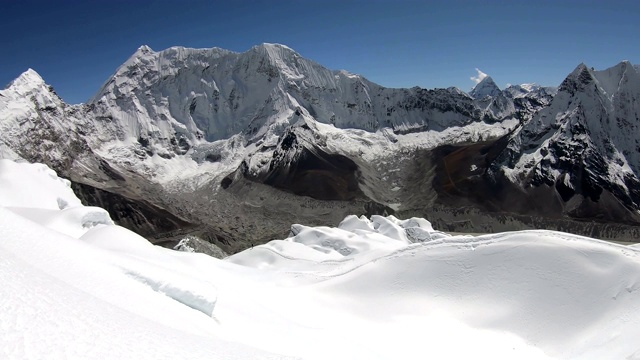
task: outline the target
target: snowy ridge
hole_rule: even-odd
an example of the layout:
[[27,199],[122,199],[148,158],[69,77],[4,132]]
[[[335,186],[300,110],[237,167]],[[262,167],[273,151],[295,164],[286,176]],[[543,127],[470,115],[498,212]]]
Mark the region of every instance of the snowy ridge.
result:
[[[105,210],[100,208],[83,206],[71,190],[69,181],[57,177],[55,172],[42,164],[18,164],[8,160],[0,160],[0,206],[24,218],[32,221],[48,229],[110,251],[126,251],[130,256],[143,255],[153,248],[147,240],[125,229],[115,225]],[[164,279],[157,280],[158,274],[162,273],[162,268],[153,270],[147,269],[139,270],[135,267],[121,263],[124,273],[140,282],[148,285],[153,289],[191,307],[210,315],[215,303],[215,294],[200,285],[200,290],[189,289],[177,284],[189,281],[173,274],[165,274]]]
[[119,123],[120,139],[134,141],[141,137],[170,149],[165,139],[175,139],[185,151],[200,140],[205,139],[209,141],[223,139],[239,133],[247,134],[249,139],[281,134],[283,128],[294,123],[290,113],[300,108],[316,121],[333,124],[340,128],[353,128],[375,131],[386,126],[411,129],[426,126],[425,115],[440,128],[476,121],[476,115],[466,110],[454,120],[446,112],[459,110],[452,105],[451,109],[425,107],[424,101],[451,102],[441,98],[453,96],[448,93],[434,94],[414,89],[385,89],[362,78],[343,71],[335,72],[301,56],[287,46],[275,44],[262,44],[240,54],[218,49],[200,49],[172,48],[156,53],[147,47],[141,47],[114,75],[103,87],[91,102],[99,117],[111,117]]
[[557,87],[543,87],[535,83],[527,84],[512,85],[508,87],[503,91],[513,98],[521,98],[526,97],[533,93],[540,92],[547,94],[551,96],[555,96],[557,92]]
[[[547,231],[526,231],[478,236],[453,236],[434,230],[428,220],[417,218],[401,220],[392,216],[348,217],[336,228],[292,225],[290,237],[245,250],[222,261],[200,254],[180,252],[152,246],[137,235],[114,225],[97,224],[79,238],[51,229],[31,215],[32,221],[5,206],[58,211],[58,199],[66,199],[70,208],[84,208],[70,197],[68,186],[43,165],[17,164],[4,159],[0,164],[0,229],[3,235],[0,245],[0,299],[0,356],[7,359],[50,358],[119,359],[123,358],[258,359],[421,359],[428,358],[453,359],[477,357],[499,359],[579,359],[632,358],[640,353],[640,347],[635,340],[640,334],[640,249],[573,235]],[[77,226],[76,219],[68,218],[67,225]]]

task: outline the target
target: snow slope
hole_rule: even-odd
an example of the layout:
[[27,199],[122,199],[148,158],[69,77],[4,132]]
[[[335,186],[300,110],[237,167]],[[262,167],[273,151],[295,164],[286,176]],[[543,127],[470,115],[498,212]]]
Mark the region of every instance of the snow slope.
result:
[[[429,354],[438,358],[496,358],[621,358],[640,355],[640,346],[633,340],[640,318],[637,314],[640,285],[640,253],[636,250],[570,234],[545,231],[527,231],[479,236],[448,236],[432,231],[429,225],[417,225],[407,221],[375,216],[371,219],[348,217],[337,229],[293,227],[295,235],[283,241],[275,241],[230,257],[229,261],[262,269],[271,269],[283,276],[294,274],[295,283],[311,283],[317,294],[314,298],[323,302],[341,317],[356,317],[351,321],[340,324],[346,333],[366,333],[370,342],[366,346],[387,357],[416,358]],[[421,242],[413,243],[403,235],[418,230],[429,235]],[[311,254],[300,243],[317,251]],[[393,349],[386,348],[386,342],[393,344]],[[466,343],[462,349],[455,346],[460,343]]]
[[[103,359],[137,358],[282,359],[291,357],[307,359],[422,359],[426,358],[565,359],[640,358],[640,307],[640,249],[557,232],[527,231],[479,236],[453,236],[434,230],[427,220],[416,218],[401,220],[391,217],[348,217],[336,228],[292,225],[290,237],[246,250],[222,261],[205,255],[174,251],[153,246],[135,234],[109,223],[108,217],[96,222],[81,222],[82,217],[64,214],[69,209],[88,214],[101,211],[81,206],[64,181],[42,165],[1,161],[0,171],[0,282],[0,357],[9,359],[66,358]],[[39,212],[59,212],[58,226],[51,226]]]
[[[90,214],[97,210],[81,206],[64,181],[55,177],[55,173],[38,164],[16,164],[3,159],[0,163],[0,205],[0,280],[3,285],[0,291],[0,357],[4,359],[67,359],[72,358],[115,359],[204,358],[211,359],[284,358],[223,340],[216,336],[211,314],[215,301],[215,287],[171,268],[181,263],[180,253],[157,248],[135,234],[113,225],[108,217],[100,223],[79,223],[78,217],[64,215],[67,208]],[[42,211],[59,212],[58,222],[67,226],[51,226],[39,216]],[[65,234],[64,229],[82,228],[86,229],[83,236]],[[65,209],[57,210],[58,205],[66,201]]]

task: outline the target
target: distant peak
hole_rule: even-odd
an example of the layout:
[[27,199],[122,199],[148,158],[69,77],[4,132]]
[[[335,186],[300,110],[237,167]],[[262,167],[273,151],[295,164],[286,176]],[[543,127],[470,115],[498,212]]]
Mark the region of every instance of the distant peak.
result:
[[580,63],[572,72],[569,76],[574,78],[581,77],[581,78],[592,77],[591,71],[594,70],[590,68],[584,63]]
[[148,54],[154,52],[148,45],[142,45],[137,49],[136,53]]
[[469,94],[470,95],[475,98],[482,98],[488,96],[497,96],[501,91],[500,89],[494,81],[491,76],[485,75],[476,85]]
[[270,57],[274,57],[279,58],[283,56],[300,55],[296,51],[289,47],[285,45],[272,43],[262,43],[251,48],[250,51],[254,51],[261,52],[268,54]]
[[627,60],[623,60],[616,66],[614,66],[618,68],[623,72],[633,68],[633,64],[631,64],[631,62]]
[[262,43],[263,44],[257,46],[261,47],[270,48],[279,48],[295,52],[295,50],[285,45],[277,43]]
[[482,79],[479,83],[484,83],[482,82],[490,83],[494,83],[494,81],[491,76],[488,75]]
[[30,68],[24,72],[7,87],[14,87],[25,88],[23,87],[35,88],[39,86],[44,85],[45,83],[41,76],[33,69]]
[[454,94],[458,95],[462,95],[468,97],[469,97],[469,94],[468,94],[459,88],[454,86],[450,86],[452,87],[448,87],[447,90],[448,91]]
[[493,85],[497,88],[498,88],[497,84],[495,82],[492,78],[491,76],[487,76],[479,82],[476,86],[476,87],[481,86],[493,86]]
[[29,68],[18,77],[36,81],[43,82],[44,84],[44,81],[40,75],[34,70],[31,68]]
[[337,74],[342,75],[348,78],[357,78],[361,77],[357,74],[354,74],[346,70],[341,70],[337,71]]
[[581,62],[576,68],[573,73],[579,74],[580,73],[586,70],[587,72],[589,68],[588,67],[584,62]]

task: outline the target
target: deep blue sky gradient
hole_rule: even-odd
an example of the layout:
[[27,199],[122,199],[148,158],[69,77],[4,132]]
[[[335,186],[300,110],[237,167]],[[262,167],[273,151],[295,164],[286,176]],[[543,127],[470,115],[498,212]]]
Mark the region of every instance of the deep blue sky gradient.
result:
[[50,1],[18,0],[0,0],[0,32],[2,36],[0,59],[0,88],[29,68],[34,68],[67,102],[76,103],[87,101],[118,67],[144,43],[157,51],[176,45],[191,47],[219,47],[241,52],[263,42],[286,44],[304,56],[332,69],[343,69],[360,74],[381,85],[392,87],[420,86],[427,88],[455,86],[467,91],[475,84],[470,80],[477,68],[492,76],[499,85],[534,82],[555,87],[581,62],[598,69],[610,67],[623,60],[640,63],[640,1],[387,1],[379,0],[357,1],[267,1],[69,0]]

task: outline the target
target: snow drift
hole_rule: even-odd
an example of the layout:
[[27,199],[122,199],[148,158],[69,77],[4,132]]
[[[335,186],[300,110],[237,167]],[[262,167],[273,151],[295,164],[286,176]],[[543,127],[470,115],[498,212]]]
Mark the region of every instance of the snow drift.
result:
[[640,249],[559,232],[526,231],[478,236],[454,236],[434,230],[428,220],[374,216],[370,218],[350,216],[335,228],[292,225],[291,235],[220,260],[201,254],[179,252],[153,246],[137,235],[115,225],[102,215],[85,222],[81,213],[101,213],[96,209],[83,207],[70,191],[67,183],[41,164],[19,164],[2,159],[0,163],[0,330],[0,357],[10,359],[47,358],[108,358],[309,359],[421,359],[428,358],[565,359],[640,358],[640,253]]

